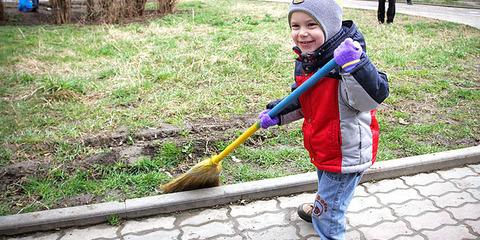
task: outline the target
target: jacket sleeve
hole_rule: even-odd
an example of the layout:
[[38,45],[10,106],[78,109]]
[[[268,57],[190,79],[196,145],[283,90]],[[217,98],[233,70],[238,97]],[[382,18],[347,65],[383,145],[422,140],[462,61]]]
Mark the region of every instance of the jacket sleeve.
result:
[[[298,98],[296,100],[286,106],[279,114],[279,121],[280,119],[279,125],[284,125],[293,122],[302,118],[303,118],[303,114],[301,110],[301,106],[299,101]],[[271,109],[275,107],[279,102],[283,100],[284,99],[280,99],[269,103],[266,107],[267,109]],[[292,93],[297,87],[296,84],[294,83],[291,88]]]
[[388,97],[389,93],[388,79],[386,74],[378,71],[365,53],[362,54],[360,63],[353,69],[351,73],[348,73],[342,70],[340,73],[342,77],[340,85],[340,93],[342,98],[347,105],[359,111],[369,111],[374,109],[384,101]]

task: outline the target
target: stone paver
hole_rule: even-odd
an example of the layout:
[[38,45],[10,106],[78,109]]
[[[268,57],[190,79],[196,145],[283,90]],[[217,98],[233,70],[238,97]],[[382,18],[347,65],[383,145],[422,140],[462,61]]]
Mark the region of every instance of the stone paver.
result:
[[227,214],[228,210],[228,209],[224,208],[222,209],[214,209],[212,210],[208,209],[203,211],[192,213],[192,216],[189,217],[184,220],[180,223],[181,226],[186,225],[197,225],[206,223],[213,220],[221,221],[222,220],[227,220],[228,218]]
[[364,185],[368,192],[371,193],[383,193],[390,192],[394,190],[403,189],[408,189],[409,187],[400,179],[395,179],[391,180],[384,180],[373,183],[365,183]]
[[466,189],[465,191],[472,194],[474,198],[480,201],[480,189]]
[[477,174],[467,167],[463,167],[465,168],[458,168],[442,171],[438,171],[437,173],[442,177],[446,179],[459,179],[463,178],[467,176],[476,176]]
[[354,197],[352,200],[348,209],[349,212],[358,212],[367,208],[382,208],[382,206],[377,198],[373,196],[369,196],[367,197]]
[[366,239],[371,240],[383,240],[392,238],[399,235],[410,235],[414,232],[406,227],[408,226],[403,222],[401,221],[397,221],[395,222],[385,222],[380,224],[373,227],[367,227],[359,228],[359,229],[364,235]]
[[405,219],[409,222],[410,222],[412,228],[418,231],[418,230],[427,229],[434,229],[442,225],[450,224],[451,225],[456,224],[457,222],[451,218],[449,214],[446,212],[440,211],[442,212],[430,212],[413,217],[405,217]]
[[423,199],[421,200],[415,200],[402,204],[393,204],[389,205],[397,216],[417,216],[427,211],[435,211],[439,210],[439,208],[434,206],[432,201],[430,200]]
[[450,208],[451,207],[445,209],[449,211],[450,211],[456,219],[462,219],[475,220],[480,218],[480,202],[475,202],[477,203],[469,203],[464,205],[460,207]]
[[153,218],[149,218],[140,220],[134,220],[126,222],[121,232],[123,234],[127,234],[133,232],[140,232],[148,230],[157,229],[161,228],[164,229],[172,229],[174,226],[175,217],[153,217]]
[[287,197],[279,197],[278,199],[280,203],[280,208],[284,209],[287,208],[297,208],[300,204],[301,203],[313,202],[315,197],[315,194],[313,193],[304,193],[299,195]]
[[369,196],[369,193],[366,192],[366,188],[362,185],[358,186],[355,190],[354,195],[356,197],[364,197]]
[[234,235],[236,236],[221,236],[213,238],[211,239],[214,240],[242,240],[243,238],[243,237],[239,235]]
[[345,237],[346,240],[359,240],[363,238],[361,238],[361,234],[360,232],[356,230],[351,230],[353,231],[347,231]]
[[465,223],[469,225],[476,234],[480,234],[480,219],[475,221],[471,220],[465,221]]
[[178,239],[180,232],[179,230],[172,230],[168,231],[157,231],[142,235],[136,235],[130,234],[123,237],[124,240],[155,240],[159,239],[166,240],[174,240]]
[[348,213],[348,220],[349,224],[355,227],[359,226],[368,225],[373,225],[381,222],[387,220],[394,220],[397,218],[396,217],[392,215],[392,211],[390,209],[386,208],[374,209],[376,208],[370,208],[358,213]]
[[480,189],[480,176],[476,175],[478,176],[474,176],[466,177],[462,179],[457,179],[451,180],[458,188],[465,189]]
[[446,182],[436,173],[422,173],[412,176],[408,176],[400,177],[410,186],[422,186],[427,185],[434,182]]
[[253,217],[240,217],[236,218],[239,224],[239,230],[254,229],[252,230],[259,229],[268,228],[269,226],[276,225],[285,225],[290,223],[286,221],[285,215],[287,215],[283,212],[279,212],[281,213],[257,213],[257,215]]
[[278,210],[276,206],[277,202],[277,201],[273,200],[270,200],[266,201],[255,201],[255,202],[244,205],[235,205],[231,206],[231,213],[230,213],[232,217],[244,216],[253,215],[259,212],[272,211]]
[[394,240],[423,240],[425,239],[421,236],[415,235],[411,236],[405,236],[395,237]]
[[426,235],[428,239],[433,239],[431,240],[438,239],[461,240],[472,239],[478,239],[478,236],[475,236],[471,234],[465,226],[445,226],[440,229],[436,230],[432,230],[422,231],[422,234]]
[[60,239],[63,240],[69,240],[84,239],[105,238],[114,238],[117,236],[116,231],[119,227],[115,227],[104,224],[100,224],[102,225],[93,226],[88,228],[88,231],[85,231],[85,229],[69,229],[65,230],[65,235]]
[[284,227],[277,227],[269,228],[259,232],[246,231],[245,234],[248,240],[249,239],[257,239],[288,240],[296,239],[299,237],[295,234],[296,230],[293,226],[286,226]]
[[298,225],[298,226],[300,230],[299,232],[300,236],[305,237],[312,235],[315,235],[315,232],[312,225],[308,223],[304,222],[300,222]]
[[475,199],[468,192],[464,191],[465,192],[453,192],[439,197],[433,196],[429,198],[435,201],[437,206],[442,208],[449,207],[457,207],[465,203],[474,203],[479,201]]
[[[7,238],[7,240],[14,240],[12,239],[19,240],[56,240],[60,237],[61,233],[62,232],[57,232],[55,233],[38,233],[32,234],[28,236],[22,237],[15,237]],[[2,239],[1,236],[0,239]]]
[[232,222],[213,222],[200,226],[188,226],[182,227],[184,234],[181,239],[204,239],[216,236],[217,235],[234,235],[235,233],[234,229],[233,224]]
[[395,190],[391,192],[387,193],[378,193],[374,195],[380,199],[381,199],[382,203],[387,204],[385,205],[394,204],[405,203],[405,202],[416,199],[422,199],[422,197],[418,194],[416,190],[409,188],[411,189],[405,189]]
[[450,192],[460,192],[461,190],[455,186],[456,185],[450,182],[438,183],[436,183],[438,182],[423,186],[417,186],[416,189],[424,196],[440,196]]
[[480,165],[468,165],[469,169],[470,168],[477,173],[480,173]]

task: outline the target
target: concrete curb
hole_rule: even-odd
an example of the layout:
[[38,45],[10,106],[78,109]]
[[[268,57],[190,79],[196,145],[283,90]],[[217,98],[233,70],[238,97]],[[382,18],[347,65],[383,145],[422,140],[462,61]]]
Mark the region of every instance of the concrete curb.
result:
[[[243,183],[169,194],[127,200],[123,202],[112,202],[67,208],[57,209],[0,217],[0,235],[10,235],[38,231],[42,231],[60,228],[96,224],[104,222],[112,215],[127,219],[141,217],[212,206],[243,200],[253,200],[262,198],[286,195],[316,190],[317,180],[316,172],[307,173],[278,178]],[[362,180],[364,182],[397,177],[457,167],[469,164],[480,163],[480,145],[478,146],[437,153],[404,158],[375,163],[373,167],[367,170]]]

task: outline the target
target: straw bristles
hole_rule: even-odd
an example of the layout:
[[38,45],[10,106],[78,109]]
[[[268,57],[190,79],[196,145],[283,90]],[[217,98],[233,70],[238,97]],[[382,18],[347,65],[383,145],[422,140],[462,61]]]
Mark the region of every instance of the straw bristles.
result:
[[164,193],[169,193],[197,189],[210,187],[219,186],[220,182],[219,179],[219,175],[221,171],[221,162],[217,164],[212,161],[212,159],[207,159],[198,163],[194,166],[187,172],[170,181],[170,182],[161,186]]

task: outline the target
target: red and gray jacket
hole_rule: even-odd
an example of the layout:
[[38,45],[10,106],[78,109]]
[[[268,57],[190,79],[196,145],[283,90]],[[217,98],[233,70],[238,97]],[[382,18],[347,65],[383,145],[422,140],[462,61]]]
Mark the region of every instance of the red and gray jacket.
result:
[[[297,102],[292,104],[279,114],[281,125],[303,118],[304,145],[309,153],[311,162],[320,170],[345,173],[361,172],[368,168],[375,162],[379,137],[379,126],[375,116],[376,108],[382,103],[389,93],[387,76],[376,68],[364,52],[359,63],[349,74],[338,68],[332,71],[315,85],[300,96]],[[344,21],[341,31],[334,36],[321,47],[318,61],[313,69],[304,67],[306,63],[302,62],[301,57],[296,61],[295,74],[295,83],[293,89],[305,82],[310,76],[333,57],[333,50],[348,37],[359,42],[365,53],[365,40],[352,21]],[[273,108],[274,104],[269,104],[268,108]]]

